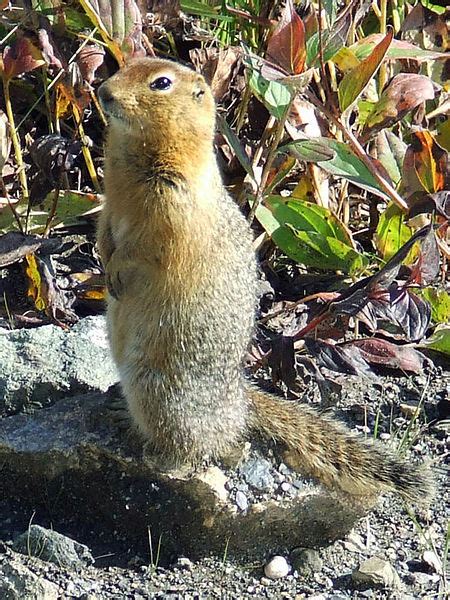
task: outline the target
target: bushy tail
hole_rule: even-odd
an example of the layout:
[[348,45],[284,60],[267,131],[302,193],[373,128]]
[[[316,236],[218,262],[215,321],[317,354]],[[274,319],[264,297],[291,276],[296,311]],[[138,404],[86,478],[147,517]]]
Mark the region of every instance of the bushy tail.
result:
[[419,466],[403,461],[383,448],[380,443],[362,440],[351,432],[341,423],[327,416],[320,414],[309,406],[285,400],[248,386],[247,393],[251,404],[252,426],[268,437],[285,445],[289,452],[290,464],[307,476],[312,476],[328,487],[337,488],[354,496],[371,496],[388,489],[397,491],[405,500],[422,504],[430,501],[434,488],[434,481],[431,471]]

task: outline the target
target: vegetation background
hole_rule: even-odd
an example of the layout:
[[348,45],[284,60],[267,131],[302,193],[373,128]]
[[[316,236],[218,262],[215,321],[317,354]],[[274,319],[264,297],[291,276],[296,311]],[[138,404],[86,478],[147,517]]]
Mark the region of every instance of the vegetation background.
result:
[[[165,57],[186,63],[206,75],[218,104],[216,147],[225,182],[254,229],[263,282],[258,330],[248,358],[249,369],[267,376],[291,398],[300,395],[301,366],[314,373],[324,394],[329,387],[320,372],[354,374],[375,379],[382,373],[418,375],[431,365],[447,366],[450,354],[449,231],[450,72],[449,11],[446,0],[315,0],[311,1],[221,0],[25,0],[17,2],[0,1],[0,72],[3,89],[0,105],[0,326],[9,328],[32,327],[51,322],[67,329],[82,316],[104,311],[104,276],[95,245],[95,220],[101,208],[103,143],[106,120],[96,97],[97,87],[131,57],[144,55]],[[424,418],[424,393],[400,437],[400,450],[413,442]],[[449,419],[448,396],[436,408],[438,420]],[[441,559],[445,566],[449,543],[448,533]]]
[[0,120],[1,167],[0,228],[0,264],[3,270],[0,315],[10,328],[55,321],[65,327],[82,315],[100,310],[104,295],[101,269],[92,239],[95,215],[101,208],[103,135],[106,121],[96,97],[97,86],[132,56],[158,55],[190,63],[209,79],[218,104],[217,150],[227,184],[255,229],[255,245],[276,300],[262,318],[268,332],[278,331],[273,317],[285,316],[283,326],[259,352],[259,364],[271,358],[274,375],[292,385],[294,348],[352,373],[374,364],[414,371],[421,370],[422,358],[410,344],[450,354],[450,298],[447,288],[449,194],[448,153],[450,149],[448,19],[444,1],[319,2],[211,1],[89,1],[32,0],[14,3],[3,1],[0,21],[2,94]]

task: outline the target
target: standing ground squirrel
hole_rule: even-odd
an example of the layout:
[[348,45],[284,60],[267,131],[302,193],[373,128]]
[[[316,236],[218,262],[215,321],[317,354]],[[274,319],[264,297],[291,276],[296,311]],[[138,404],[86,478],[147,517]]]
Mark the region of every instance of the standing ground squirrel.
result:
[[358,439],[340,423],[304,405],[284,400],[251,387],[243,378],[242,361],[253,331],[257,293],[257,270],[249,225],[223,186],[214,152],[215,105],[210,89],[200,74],[167,60],[144,58],[132,61],[99,88],[99,98],[110,119],[106,151],[105,178],[106,199],[98,230],[98,241],[110,293],[107,316],[111,346],[131,416],[157,453],[175,464],[197,463],[205,456],[220,458],[228,453],[254,430],[285,445],[296,455],[304,473],[355,496],[373,494],[382,489],[395,489],[409,500],[422,501],[432,488],[432,478],[427,472],[386,452],[382,446]]

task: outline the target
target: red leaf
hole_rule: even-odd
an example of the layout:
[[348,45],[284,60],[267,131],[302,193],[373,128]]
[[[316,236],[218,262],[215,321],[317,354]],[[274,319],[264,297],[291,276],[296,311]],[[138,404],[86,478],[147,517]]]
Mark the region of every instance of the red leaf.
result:
[[379,338],[364,339],[356,340],[341,346],[347,349],[354,347],[358,349],[361,356],[370,364],[416,373],[420,373],[422,371],[424,359],[423,355],[413,348],[405,346],[400,346]]
[[8,80],[16,76],[33,70],[45,64],[45,62],[39,49],[26,37],[22,37],[17,39],[13,45],[5,47],[3,54],[3,77]]
[[284,69],[288,75],[297,75],[303,72],[306,58],[305,29],[302,19],[298,15],[295,10],[292,0],[287,0],[279,21],[269,41],[267,49],[267,58]]

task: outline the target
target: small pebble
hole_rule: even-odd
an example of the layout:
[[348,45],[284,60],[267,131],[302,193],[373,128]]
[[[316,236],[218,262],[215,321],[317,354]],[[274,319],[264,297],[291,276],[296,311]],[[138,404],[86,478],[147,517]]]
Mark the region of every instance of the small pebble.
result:
[[380,439],[384,441],[390,440],[391,436],[389,433],[385,432],[384,432],[379,435]]
[[250,485],[254,488],[260,491],[269,491],[273,489],[274,479],[270,471],[272,465],[268,460],[261,458],[252,458],[242,465],[241,471],[247,482]]
[[304,481],[297,479],[293,481],[293,486],[297,489],[301,489],[305,486]]
[[358,584],[382,586],[387,587],[400,587],[400,580],[398,574],[389,562],[377,557],[373,557],[361,563],[352,573],[352,578],[354,582]]
[[236,496],[235,500],[238,507],[241,511],[246,511],[248,508],[248,501],[247,496],[240,490],[236,492]]
[[407,403],[401,403],[400,406],[400,411],[406,416],[410,418],[416,416],[418,407],[417,405],[405,404]]
[[290,573],[291,568],[289,564],[284,557],[280,556],[275,556],[264,566],[264,572],[266,576],[271,579],[280,579],[285,577]]
[[302,548],[296,548],[291,552],[290,557],[293,567],[302,577],[313,575],[319,573],[323,567],[323,562],[318,552],[314,549]]
[[442,573],[442,563],[438,557],[432,550],[427,550],[423,552],[422,558],[423,562],[427,564],[434,572],[438,573]]
[[192,570],[193,566],[194,566],[192,562],[189,558],[185,557],[179,557],[177,561],[177,566],[184,569],[191,570]]
[[348,535],[346,540],[343,543],[343,544],[347,551],[353,552],[366,553],[367,551],[367,547],[361,535],[353,532]]

